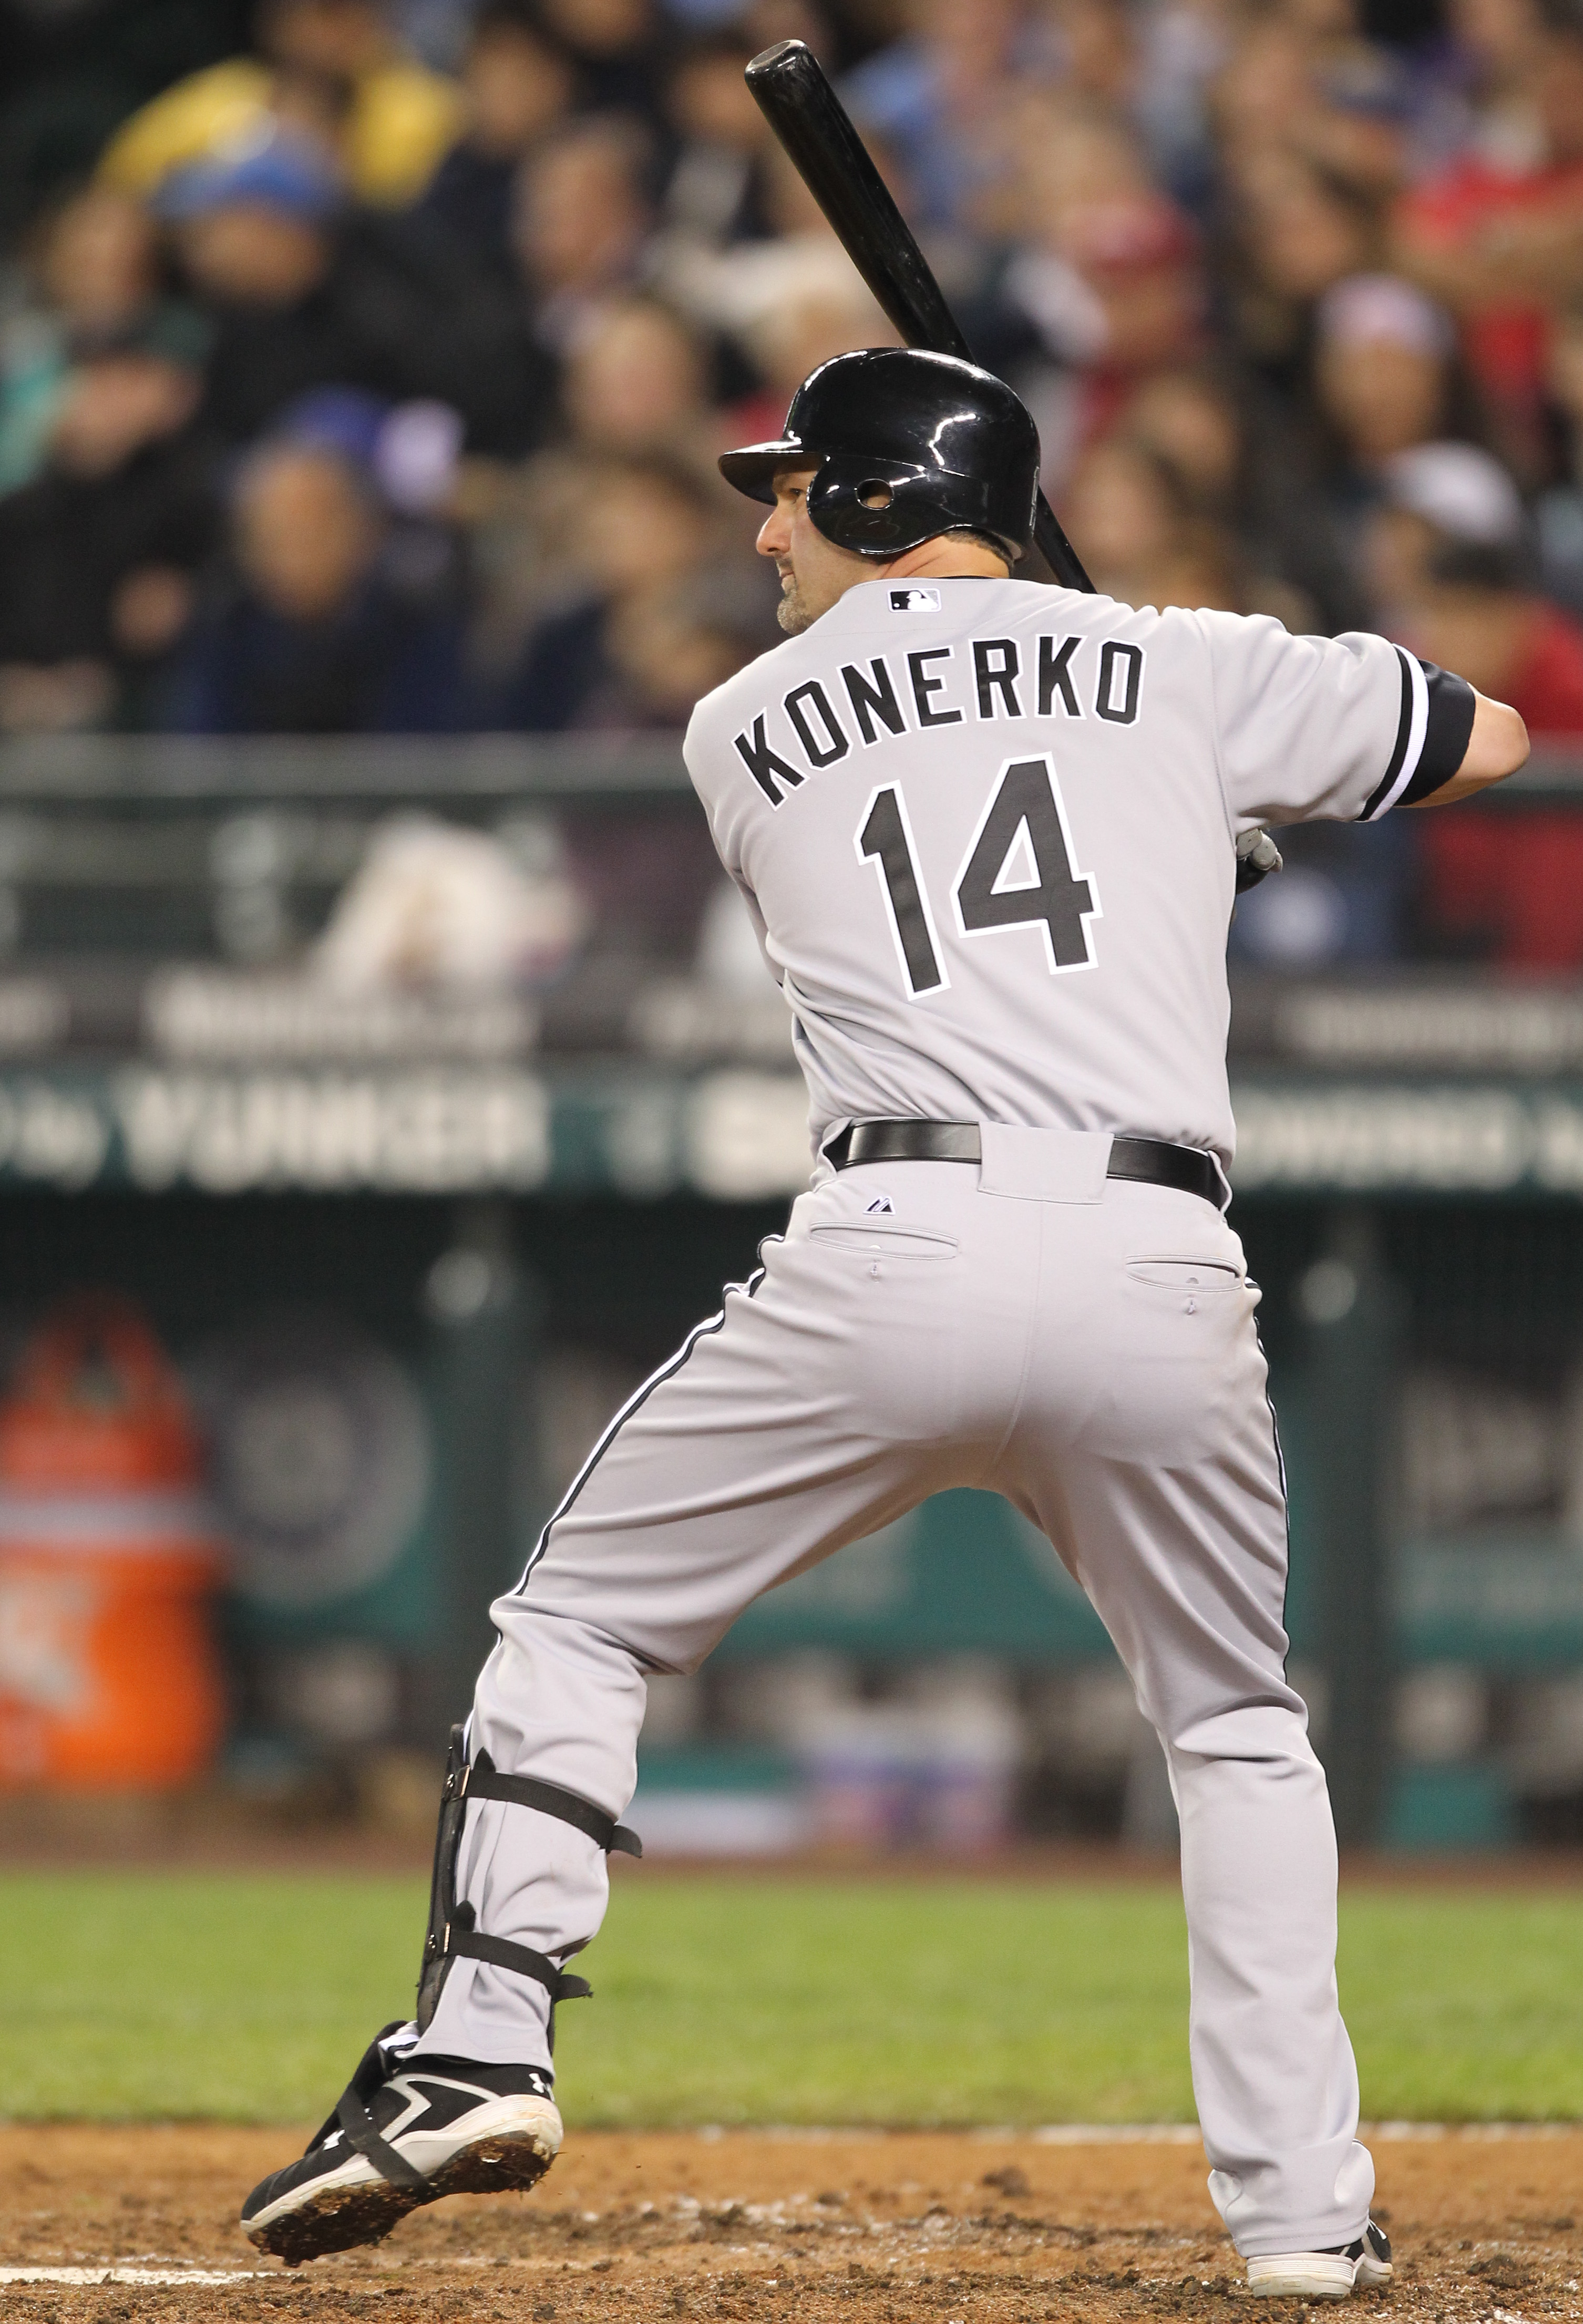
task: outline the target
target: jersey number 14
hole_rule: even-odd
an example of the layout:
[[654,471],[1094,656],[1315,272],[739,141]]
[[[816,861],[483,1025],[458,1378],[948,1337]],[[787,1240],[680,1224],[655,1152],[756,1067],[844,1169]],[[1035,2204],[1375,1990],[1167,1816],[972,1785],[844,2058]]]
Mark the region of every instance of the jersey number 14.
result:
[[[1038,927],[1052,974],[1093,965],[1088,922],[1102,916],[1094,883],[1076,869],[1063,799],[1049,756],[1008,761],[971,839],[951,893],[958,931],[964,938],[1018,927]],[[900,788],[887,785],[874,792],[854,840],[858,858],[877,864],[896,953],[912,995],[921,995],[949,985],[931,909],[920,873],[911,830]]]

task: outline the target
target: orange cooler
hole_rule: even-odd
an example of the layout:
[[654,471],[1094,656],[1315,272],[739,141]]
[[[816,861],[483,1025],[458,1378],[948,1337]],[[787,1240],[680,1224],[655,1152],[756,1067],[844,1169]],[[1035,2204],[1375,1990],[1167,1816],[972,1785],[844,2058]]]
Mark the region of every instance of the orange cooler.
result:
[[0,1406],[0,1788],[158,1789],[190,1780],[209,1762],[224,1728],[224,1693],[207,1611],[220,1569],[219,1545],[200,1489],[201,1451],[178,1375],[140,1316],[118,1299],[77,1297],[50,1318],[24,1353],[11,1393]]

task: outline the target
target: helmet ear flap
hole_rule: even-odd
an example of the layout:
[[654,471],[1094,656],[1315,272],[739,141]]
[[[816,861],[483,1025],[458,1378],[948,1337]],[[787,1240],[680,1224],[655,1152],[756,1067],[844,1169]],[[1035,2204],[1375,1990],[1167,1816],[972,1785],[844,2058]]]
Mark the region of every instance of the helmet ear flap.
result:
[[1002,541],[1008,562],[1022,553],[1019,545],[1005,540],[990,491],[981,480],[917,465],[878,459],[872,454],[826,454],[806,493],[809,519],[826,538],[848,551],[875,558],[894,558],[930,539],[954,531],[973,530]]
[[832,543],[854,552],[876,557],[894,557],[941,530],[938,514],[925,506],[921,490],[927,485],[926,473],[918,467],[875,460],[873,455],[826,455],[807,492],[807,506],[810,521]]

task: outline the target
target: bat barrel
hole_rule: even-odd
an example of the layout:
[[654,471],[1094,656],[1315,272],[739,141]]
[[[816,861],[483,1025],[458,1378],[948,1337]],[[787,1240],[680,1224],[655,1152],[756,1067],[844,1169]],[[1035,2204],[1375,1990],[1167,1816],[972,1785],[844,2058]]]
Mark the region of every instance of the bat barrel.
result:
[[906,344],[970,359],[970,351],[907,225],[838,98],[810,50],[801,41],[785,41],[759,54],[745,69],[745,80],[760,108],[878,303]]

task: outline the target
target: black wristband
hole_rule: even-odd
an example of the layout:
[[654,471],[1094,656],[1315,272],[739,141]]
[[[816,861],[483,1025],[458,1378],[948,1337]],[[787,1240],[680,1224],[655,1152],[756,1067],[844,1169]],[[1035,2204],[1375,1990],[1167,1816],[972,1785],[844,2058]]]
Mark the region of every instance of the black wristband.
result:
[[1460,769],[1467,752],[1477,708],[1476,690],[1463,678],[1420,659],[1429,698],[1425,734],[1418,764],[1396,804],[1407,806],[1430,796],[1452,779]]
[[1384,775],[1357,818],[1365,822],[1378,819],[1393,807],[1425,798],[1447,783],[1459,770],[1467,747],[1477,706],[1475,691],[1464,679],[1396,647],[1401,676],[1400,712],[1394,744]]

